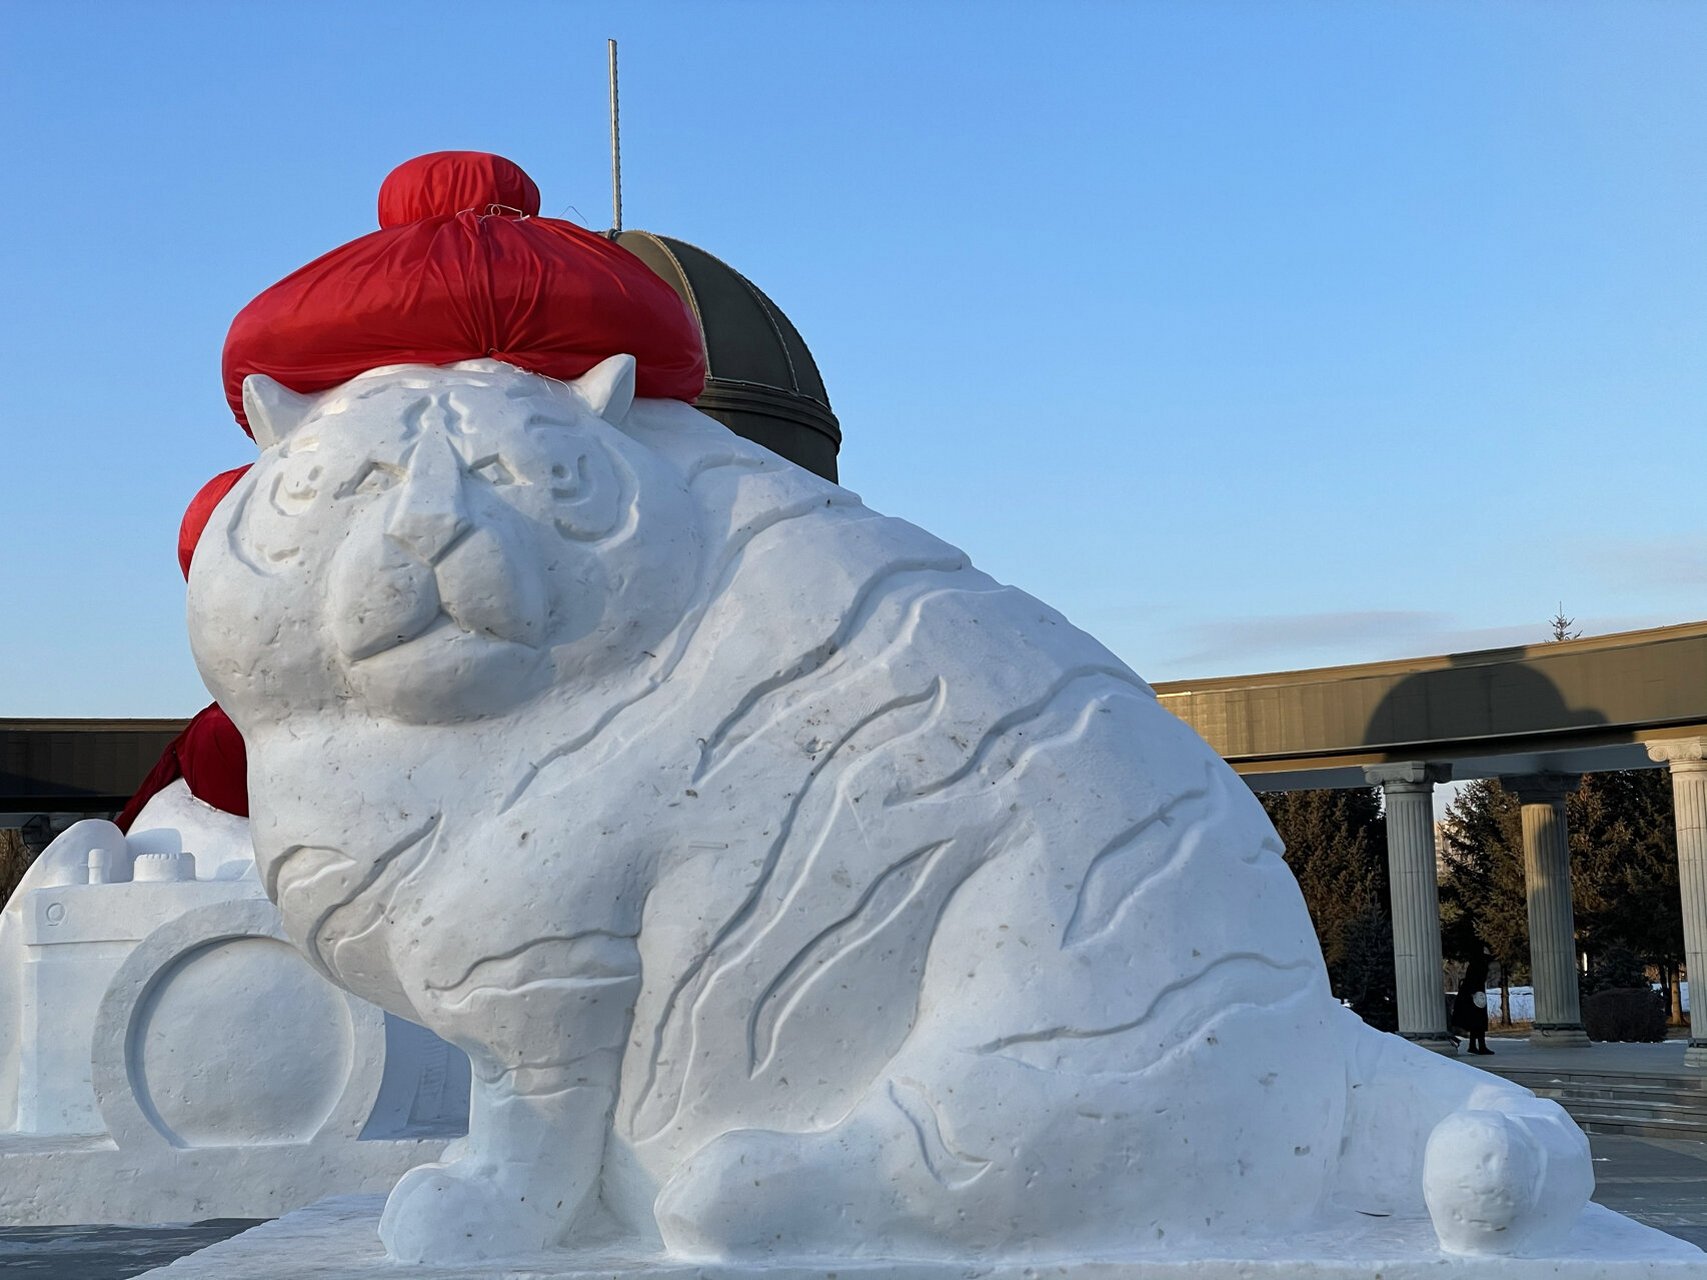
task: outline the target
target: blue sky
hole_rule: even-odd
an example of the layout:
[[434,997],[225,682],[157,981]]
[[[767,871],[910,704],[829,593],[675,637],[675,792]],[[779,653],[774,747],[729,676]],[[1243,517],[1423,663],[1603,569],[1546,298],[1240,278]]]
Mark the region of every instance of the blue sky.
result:
[[1685,3],[723,4],[25,4],[7,5],[0,82],[6,160],[0,212],[0,363],[9,379],[0,716],[188,714],[206,701],[185,644],[175,525],[201,481],[253,455],[224,406],[217,361],[228,321],[255,292],[329,248],[372,229],[377,184],[402,159],[437,148],[494,149],[533,173],[548,212],[608,225],[604,38],[622,41],[626,223],[696,242],[751,276],[792,316],[817,355],[846,434],[841,471],[850,489],[964,546],[983,568],[1052,602],[1153,680],[1307,666],[1541,639],[1559,602],[1591,632],[1694,619],[1707,614],[1707,7]]

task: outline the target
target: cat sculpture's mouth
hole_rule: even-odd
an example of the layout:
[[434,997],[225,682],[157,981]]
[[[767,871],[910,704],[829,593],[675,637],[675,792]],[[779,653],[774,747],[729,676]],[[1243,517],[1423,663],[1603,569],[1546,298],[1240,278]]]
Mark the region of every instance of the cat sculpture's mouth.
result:
[[365,670],[370,678],[388,664],[404,664],[424,678],[440,677],[456,683],[482,680],[488,668],[507,670],[533,659],[544,647],[550,610],[544,586],[537,576],[517,569],[502,537],[490,527],[467,530],[430,561],[390,536],[347,546],[335,563],[329,600],[333,635],[352,675]]
[[[412,583],[418,588],[399,601],[383,582],[376,585],[375,613],[361,613],[345,622],[338,637],[348,677],[366,699],[411,724],[443,724],[507,712],[551,682],[550,649],[545,645],[546,607],[540,592],[520,591],[499,575],[478,584],[479,590],[452,593],[417,575]],[[388,604],[392,606],[390,618],[375,615]]]
[[498,529],[475,526],[429,562],[389,536],[350,545],[335,561],[329,598],[332,631],[352,685],[370,703],[409,723],[443,724],[505,712],[531,698],[551,680],[547,634],[552,612],[543,576],[519,568]]
[[551,670],[547,648],[468,630],[443,614],[422,632],[358,656],[348,655],[346,671],[366,700],[405,721],[418,724],[445,723],[504,712],[524,702],[550,683]]
[[536,651],[540,647],[523,639],[513,638],[488,631],[469,630],[448,614],[441,611],[425,628],[409,632],[378,636],[345,652],[351,665],[368,662],[407,650],[445,650],[451,646],[456,646],[474,655],[483,647],[511,646]]

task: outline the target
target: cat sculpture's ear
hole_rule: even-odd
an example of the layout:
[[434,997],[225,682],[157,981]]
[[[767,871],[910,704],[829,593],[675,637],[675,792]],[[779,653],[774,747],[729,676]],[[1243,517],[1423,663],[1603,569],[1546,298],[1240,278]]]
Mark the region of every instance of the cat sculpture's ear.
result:
[[577,393],[597,415],[613,425],[620,424],[631,407],[635,394],[636,362],[630,354],[618,354],[602,361],[572,383]]
[[245,416],[256,444],[264,450],[286,439],[306,418],[313,408],[314,398],[296,393],[264,374],[252,374],[244,379],[242,393]]

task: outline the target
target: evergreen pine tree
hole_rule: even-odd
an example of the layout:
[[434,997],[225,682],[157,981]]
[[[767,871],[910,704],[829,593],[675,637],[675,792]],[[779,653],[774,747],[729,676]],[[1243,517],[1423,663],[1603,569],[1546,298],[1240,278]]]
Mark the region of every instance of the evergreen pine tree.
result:
[[1502,997],[1501,1023],[1511,1024],[1509,990],[1513,975],[1526,976],[1529,964],[1528,919],[1522,851],[1521,807],[1517,799],[1492,779],[1474,780],[1462,788],[1449,807],[1442,825],[1443,845],[1441,896],[1444,925],[1443,949],[1449,958],[1468,961],[1484,943],[1500,965]]
[[1377,1026],[1393,1023],[1394,979],[1385,831],[1378,790],[1370,788],[1269,793],[1260,797],[1286,848],[1285,859],[1297,879],[1319,939],[1334,993]]

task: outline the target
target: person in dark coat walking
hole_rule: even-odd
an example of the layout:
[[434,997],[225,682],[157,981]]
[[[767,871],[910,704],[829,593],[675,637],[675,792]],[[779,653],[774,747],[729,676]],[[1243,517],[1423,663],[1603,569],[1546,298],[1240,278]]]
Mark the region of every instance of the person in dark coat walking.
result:
[[1487,1047],[1486,1036],[1488,1025],[1486,986],[1492,957],[1484,944],[1470,962],[1455,999],[1453,1010],[1453,1024],[1467,1035],[1469,1042],[1467,1053],[1492,1056],[1493,1051]]

